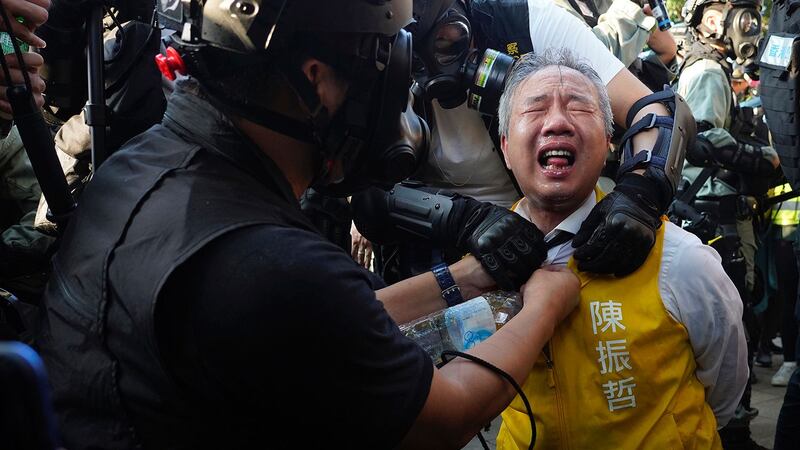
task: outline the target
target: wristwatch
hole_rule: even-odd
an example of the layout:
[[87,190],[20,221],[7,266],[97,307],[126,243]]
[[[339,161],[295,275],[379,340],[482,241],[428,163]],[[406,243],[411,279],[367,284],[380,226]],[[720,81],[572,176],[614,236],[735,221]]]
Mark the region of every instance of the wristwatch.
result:
[[455,282],[446,263],[440,263],[432,267],[433,273],[441,290],[441,295],[449,308],[465,301],[462,296],[458,286]]

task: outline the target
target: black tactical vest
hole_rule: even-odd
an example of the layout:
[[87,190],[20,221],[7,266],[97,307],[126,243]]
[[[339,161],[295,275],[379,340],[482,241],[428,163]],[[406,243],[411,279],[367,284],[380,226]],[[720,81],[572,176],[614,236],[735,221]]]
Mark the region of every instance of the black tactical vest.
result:
[[[795,189],[800,188],[800,126],[798,114],[799,105],[797,95],[800,70],[800,43],[797,39],[800,34],[800,0],[774,0],[769,26],[769,32],[761,44],[758,59],[760,70],[760,94],[772,140],[772,144],[779,155],[784,174]],[[765,63],[765,56],[776,49],[769,45],[772,36],[793,39],[787,68]]]
[[527,0],[474,0],[469,3],[469,12],[470,22],[474,30],[477,47],[483,49],[489,48],[503,52],[513,57],[517,58],[534,50],[530,35],[529,5]]
[[[282,224],[309,230],[314,227],[305,219],[278,169],[232,131],[214,129],[208,133],[218,144],[210,149],[195,135],[168,119],[172,100],[163,125],[155,126],[108,159],[84,193],[80,205],[66,231],[45,296],[46,315],[38,345],[49,372],[62,431],[68,448],[132,448],[144,444],[141,432],[150,422],[182,428],[181,423],[191,417],[160,362],[154,327],[154,313],[160,293],[168,277],[181,264],[217,237],[252,224]],[[195,114],[201,123],[204,112],[183,104],[184,115]]]

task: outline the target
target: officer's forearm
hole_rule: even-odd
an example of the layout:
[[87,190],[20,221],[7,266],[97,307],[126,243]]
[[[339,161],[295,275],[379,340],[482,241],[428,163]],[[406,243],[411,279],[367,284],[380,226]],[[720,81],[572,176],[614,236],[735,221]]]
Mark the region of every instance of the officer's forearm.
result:
[[[607,84],[608,91],[615,123],[621,126],[625,126],[628,112],[637,100],[652,93],[649,89],[631,74],[627,69],[623,69]],[[650,150],[654,148],[658,135],[657,129],[652,129],[636,134],[633,138],[634,154],[645,149]],[[631,123],[635,123],[649,113],[665,116],[671,116],[666,107],[659,103],[654,103],[643,108],[637,113]]]
[[[377,298],[384,303],[384,306],[389,314],[399,325],[448,307],[442,297],[440,288],[432,272],[427,272],[376,291]],[[476,297],[494,285],[493,281],[474,257],[469,256],[450,266],[449,269],[465,300]]]
[[[484,425],[499,414],[511,401],[516,393],[509,383],[495,373],[479,365],[461,358],[457,358],[435,372],[430,392],[422,411],[399,447],[413,449],[461,448]],[[526,307],[506,325],[491,337],[467,352],[488,362],[512,376],[521,386],[552,333],[557,322],[552,311]],[[552,295],[543,291],[540,295]]]
[[715,148],[714,157],[719,165],[727,169],[735,171],[740,173],[763,176],[769,176],[773,175],[779,163],[777,159],[770,158],[761,148],[740,142],[733,146],[727,146],[720,148]]
[[[655,146],[658,136],[658,129],[654,128],[637,134],[633,137],[633,142],[634,154],[635,154],[642,150],[653,150]],[[665,106],[659,103],[654,103],[643,108],[635,116],[632,123],[635,123],[651,112],[661,116],[671,116],[671,115]]]

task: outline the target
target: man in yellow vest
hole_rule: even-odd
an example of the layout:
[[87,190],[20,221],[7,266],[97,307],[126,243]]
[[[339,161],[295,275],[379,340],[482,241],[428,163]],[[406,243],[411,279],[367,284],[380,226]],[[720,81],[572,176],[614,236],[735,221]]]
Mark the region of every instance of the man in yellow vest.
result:
[[[537,428],[536,449],[721,449],[717,430],[731,419],[748,377],[746,345],[741,321],[742,304],[736,289],[722,268],[719,255],[693,235],[662,219],[652,252],[639,270],[620,278],[581,273],[581,296],[579,306],[561,323],[522,388],[531,402]],[[537,226],[551,243],[545,264],[574,265],[569,236],[575,235],[602,193],[595,186],[604,163],[611,130],[611,113],[606,90],[594,70],[565,51],[548,51],[525,57],[514,67],[499,107],[499,126],[505,162],[518,179],[525,197],[513,208]],[[518,396],[504,413],[497,441],[498,449],[528,448],[531,439],[530,423],[521,400]]]

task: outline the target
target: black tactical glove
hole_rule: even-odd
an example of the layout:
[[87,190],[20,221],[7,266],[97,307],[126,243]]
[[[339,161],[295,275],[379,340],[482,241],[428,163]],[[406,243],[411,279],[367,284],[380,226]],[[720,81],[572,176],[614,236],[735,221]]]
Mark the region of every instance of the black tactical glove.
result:
[[574,256],[581,271],[624,276],[633,272],[643,264],[655,242],[656,231],[661,225],[660,215],[667,209],[671,196],[665,188],[666,179],[658,182],[658,175],[651,173],[655,170],[649,167],[646,176],[629,173],[623,175],[613,191],[605,197],[596,205],[582,225],[571,245],[576,248]]
[[717,164],[715,154],[714,146],[706,137],[701,134],[697,134],[694,145],[687,147],[687,151],[685,157],[689,163],[697,167],[709,167]]
[[513,212],[489,203],[483,203],[468,197],[457,197],[453,201],[453,209],[445,231],[446,235],[457,236],[455,246],[461,250],[473,254],[502,290],[518,290],[541,265],[547,255],[543,233],[532,223]]

